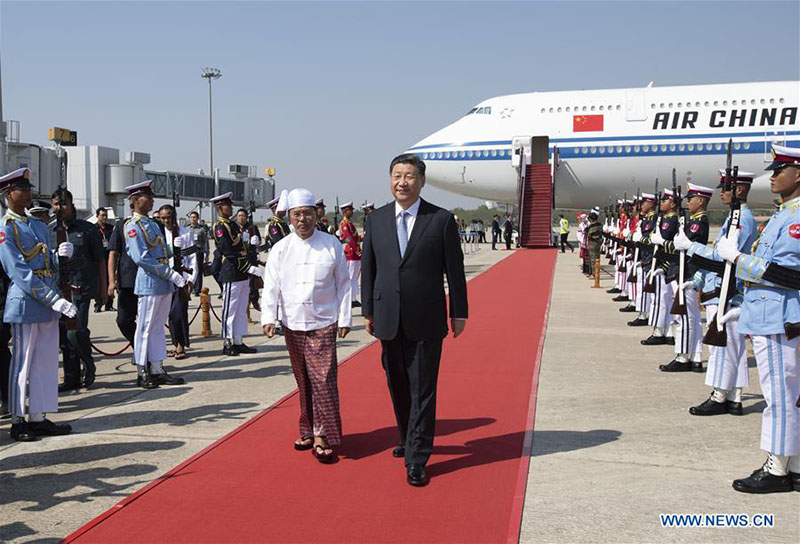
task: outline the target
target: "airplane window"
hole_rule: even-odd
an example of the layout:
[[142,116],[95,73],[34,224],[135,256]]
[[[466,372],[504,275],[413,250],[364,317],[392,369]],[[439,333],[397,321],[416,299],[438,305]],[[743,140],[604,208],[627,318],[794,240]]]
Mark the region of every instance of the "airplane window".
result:
[[476,112],[474,113],[478,114],[482,114],[484,110],[484,108],[478,108]]
[[490,107],[485,107],[483,113],[489,115],[487,114],[491,114],[492,108]]
[[444,152],[444,158],[449,159],[451,155],[452,154],[448,151],[446,152]]
[[561,112],[562,110],[561,106],[560,108],[559,106],[557,109],[557,112]]
[[497,151],[496,150],[492,150],[491,149],[490,154],[491,157],[495,157],[497,155]]
[[674,108],[674,103],[669,103],[669,107],[670,109]]
[[682,152],[685,151],[685,145],[682,144],[678,146],[678,150]]
[[737,142],[733,144],[733,146],[735,150],[739,150],[741,146],[739,142]]
[[542,114],[546,112],[546,109],[544,108],[542,108],[541,111]]
[[708,143],[705,145],[705,149],[708,151],[712,150],[712,144]]
[[[774,104],[774,98],[771,98],[769,101],[770,104]],[[754,100],[753,103],[755,102]]]
[[716,150],[721,150],[722,148],[722,144],[718,143],[714,145]]
[[442,152],[437,152],[437,159],[441,159],[443,155]]
[[695,104],[696,107],[700,107],[701,104],[698,100]]
[[[676,146],[674,144],[669,146],[669,151],[674,152],[676,151]],[[662,145],[662,151],[663,149],[664,145],[663,147]]]
[[704,106],[708,107],[709,105],[709,101],[705,101],[704,104]]
[[760,101],[760,105],[761,103],[762,105],[766,103],[765,99],[762,98]]
[[475,113],[477,110],[477,108],[473,108],[465,115],[469,115]]
[[728,105],[728,101],[726,100],[723,101],[723,106],[727,106]]
[[682,106],[682,102],[678,102],[677,105],[678,108],[681,108]]
[[583,106],[582,109],[582,111],[587,111],[587,106]]
[[602,146],[600,147],[599,148],[599,153],[604,154],[605,152],[605,148],[606,147]]
[[641,147],[639,146],[634,146],[634,149],[635,153],[639,153],[641,151]]
[[604,106],[600,105],[602,106],[599,106],[599,111],[604,111]]
[[468,158],[472,158],[473,157],[473,153],[474,152],[470,151],[469,150],[467,154]]
[[694,151],[694,144],[688,144],[688,151]]
[[592,154],[596,154],[597,150],[597,148],[593,146],[591,147],[590,148],[590,153]]
[[783,104],[785,100],[783,99],[785,98],[780,98],[779,101],[780,104]]
[[[626,146],[625,148],[625,152],[628,153],[632,152],[631,151],[631,146]],[[619,152],[621,148],[618,148],[618,150]]]
[[460,159],[461,158],[465,158],[466,156],[465,150],[464,152],[463,150],[459,152]]
[[581,150],[583,154],[587,154],[588,152],[588,148],[586,147],[582,147]]
[[427,160],[428,159],[428,155],[427,153],[423,153],[422,156],[423,160]]
[[737,105],[737,101],[735,100],[733,100],[732,103],[733,106],[736,106]]
[[666,152],[667,150],[667,145],[661,145],[661,150],[662,152]]
[[750,143],[748,142],[744,142],[743,146],[745,150],[750,149]]
[[622,153],[622,148],[623,150],[622,146],[617,146],[616,151],[617,149],[617,153]]
[[655,109],[656,106],[653,102],[651,105],[651,109]]
[[719,105],[719,102],[715,100],[713,103],[713,104],[715,107]]
[[662,110],[665,106],[665,104],[663,103],[662,104],[661,102],[660,107]]
[[554,112],[554,110],[551,106],[551,108],[549,108],[549,112],[552,113]]
[[648,145],[644,145],[642,149],[645,153],[649,152],[649,147]]
[[595,109],[595,106],[591,106],[590,110],[593,111],[595,111],[596,107]]

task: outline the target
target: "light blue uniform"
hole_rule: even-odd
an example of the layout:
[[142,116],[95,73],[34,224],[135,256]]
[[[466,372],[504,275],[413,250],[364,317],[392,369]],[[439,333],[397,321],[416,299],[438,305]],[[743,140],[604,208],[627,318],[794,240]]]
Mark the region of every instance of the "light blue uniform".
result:
[[135,295],[160,295],[171,294],[175,288],[173,283],[170,279],[171,271],[169,260],[171,256],[171,248],[167,246],[161,230],[156,221],[145,216],[134,213],[133,217],[125,223],[125,235],[127,252],[131,259],[138,267],[134,289]]
[[[758,235],[755,218],[747,205],[742,202],[739,225],[740,231],[738,246],[739,251],[745,254],[749,254]],[[716,243],[726,236],[730,219],[728,215],[723,225],[713,247],[693,242],[691,247],[687,251],[688,256],[694,255],[718,262],[724,262],[716,252]],[[712,292],[721,286],[722,279],[717,273],[700,269],[693,279],[696,289],[706,293]],[[729,301],[729,307],[736,307],[741,305],[742,297],[742,282],[737,282],[739,292]],[[716,297],[702,303],[703,306],[717,306],[720,298]]]
[[60,315],[50,307],[60,296],[57,286],[58,259],[48,246],[49,237],[46,223],[40,220],[19,215],[10,210],[0,220],[0,262],[11,280],[11,284],[7,296],[3,320],[8,323],[35,323],[51,321]]
[[740,318],[740,330],[742,334],[761,335],[784,334],[784,323],[800,323],[800,292],[776,286],[762,278],[769,264],[773,263],[796,270],[800,273],[800,196],[787,202],[783,203],[767,224],[757,242],[752,255],[743,255],[738,258],[736,264],[736,277],[747,282]]

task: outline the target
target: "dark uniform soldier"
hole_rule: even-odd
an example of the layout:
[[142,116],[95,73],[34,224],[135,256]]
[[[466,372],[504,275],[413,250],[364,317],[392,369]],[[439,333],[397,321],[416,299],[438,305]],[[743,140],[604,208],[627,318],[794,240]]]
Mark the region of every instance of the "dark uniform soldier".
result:
[[325,214],[326,212],[326,208],[324,203],[324,199],[321,198],[316,201],[315,205],[316,217],[317,217],[316,226],[317,230],[322,231],[320,232],[330,233],[329,228],[329,223],[327,218]]
[[137,271],[137,267],[126,251],[125,228],[126,219],[118,219],[112,231],[109,243],[109,259],[108,263],[109,293],[118,293],[117,316],[116,321],[118,328],[122,334],[134,348],[137,314],[138,298],[134,290]]
[[[107,223],[108,216],[108,212],[106,208],[102,207],[96,210],[96,224],[104,250],[104,267],[107,267],[109,252],[109,241],[113,230],[113,226]],[[107,295],[106,301],[104,306],[106,311],[113,311],[113,293]],[[94,312],[101,312],[103,308],[100,295],[95,299]]]
[[[259,229],[250,219],[250,215],[247,209],[242,208],[237,211],[236,220],[245,239],[245,245],[247,249],[247,253],[250,264],[254,266],[259,266],[258,252],[261,250],[261,235]],[[261,311],[260,304],[259,290],[263,287],[263,280],[259,277],[249,276],[250,286],[249,301],[255,310]]]
[[628,322],[628,326],[646,326],[649,322],[649,316],[654,294],[645,292],[644,288],[648,280],[647,276],[651,268],[654,247],[649,238],[656,226],[657,220],[657,215],[654,208],[656,197],[648,193],[642,193],[641,198],[640,210],[642,217],[632,239],[639,251],[639,264],[636,268],[636,276],[637,282],[636,291],[637,295],[635,303],[636,309],[639,313],[638,317],[632,321]]
[[[105,250],[98,229],[91,223],[77,218],[71,193],[66,188],[63,192],[64,202],[60,202],[58,191],[52,195],[51,200],[54,214],[61,210],[62,219],[67,230],[69,241],[73,244],[75,255],[80,257],[80,265],[72,271],[71,283],[80,289],[72,294],[72,301],[78,309],[79,328],[68,332],[62,319],[61,328],[61,347],[63,355],[64,381],[59,387],[59,391],[68,391],[82,387],[88,387],[94,382],[95,366],[90,346],[90,332],[88,328],[89,308],[93,298],[100,298],[104,304],[107,296],[107,271],[105,265]],[[56,247],[56,221],[52,221],[49,226],[51,246]],[[81,363],[83,363],[83,380],[81,380]]]
[[214,238],[221,257],[219,280],[223,287],[222,331],[224,343],[223,354],[236,356],[242,353],[256,353],[255,349],[244,345],[243,338],[247,331],[247,321],[246,312],[250,287],[249,280],[250,276],[262,277],[263,271],[258,267],[252,265],[248,257],[247,247],[249,239],[236,222],[231,220],[232,214],[232,193],[229,192],[214,198],[210,201],[216,205],[219,217],[214,226]]
[[267,244],[271,249],[279,240],[288,235],[291,231],[288,225],[283,218],[286,212],[285,207],[286,196],[286,191],[283,191],[280,198],[273,199],[268,204],[273,214],[267,223]]
[[655,285],[655,290],[649,324],[654,327],[653,332],[650,337],[641,341],[641,345],[661,345],[675,342],[671,335],[671,319],[669,313],[673,299],[672,284],[665,278],[677,276],[678,256],[672,247],[663,247],[666,241],[672,241],[678,230],[679,220],[676,212],[677,204],[676,198],[671,190],[667,189],[664,193],[660,205],[663,214],[658,227],[654,229],[649,238],[653,244],[660,247],[655,255],[656,265],[652,280]]

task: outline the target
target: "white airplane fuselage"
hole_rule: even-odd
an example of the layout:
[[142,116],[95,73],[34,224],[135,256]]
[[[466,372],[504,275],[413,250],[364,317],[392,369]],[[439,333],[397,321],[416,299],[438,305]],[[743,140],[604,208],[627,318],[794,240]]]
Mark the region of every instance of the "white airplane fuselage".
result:
[[[674,167],[679,185],[690,182],[715,188],[719,180],[718,169],[725,167],[727,142],[733,140],[733,165],[758,175],[749,198],[751,206],[770,206],[773,200],[764,168],[771,160],[771,142],[800,148],[800,82],[794,81],[587,91],[541,92],[500,96],[483,101],[462,118],[422,140],[407,150],[420,156],[427,165],[426,183],[462,195],[505,203],[517,203],[518,174],[512,163],[512,141],[518,137],[548,136],[551,162],[555,146],[559,157],[555,175],[556,207],[582,208],[605,204],[610,197],[653,191],[656,177],[661,188],[670,185]],[[715,197],[711,205],[720,205]]]

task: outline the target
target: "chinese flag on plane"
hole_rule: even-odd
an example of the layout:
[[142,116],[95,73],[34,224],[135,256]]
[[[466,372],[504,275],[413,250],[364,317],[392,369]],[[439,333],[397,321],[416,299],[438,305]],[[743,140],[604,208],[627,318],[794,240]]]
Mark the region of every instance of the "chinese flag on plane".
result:
[[573,132],[603,132],[603,114],[599,115],[577,115],[573,116]]

